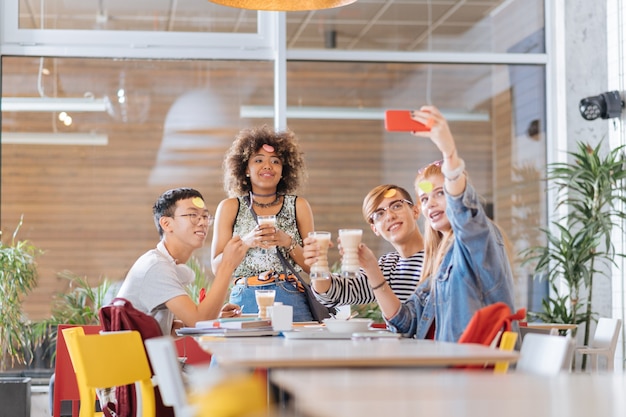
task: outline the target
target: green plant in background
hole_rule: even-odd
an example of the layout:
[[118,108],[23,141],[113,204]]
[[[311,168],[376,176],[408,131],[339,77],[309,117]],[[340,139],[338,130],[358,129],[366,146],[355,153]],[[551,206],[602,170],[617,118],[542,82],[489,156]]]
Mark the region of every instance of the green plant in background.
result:
[[541,312],[528,312],[528,315],[531,321],[539,321],[549,323],[560,323],[567,324],[584,322],[585,318],[585,314],[580,312],[582,304],[574,301],[570,303],[570,297],[568,294],[560,295],[558,289],[554,283],[550,283],[550,289],[554,295],[551,297],[542,301],[543,311]]
[[61,324],[69,324],[90,325],[99,323],[99,310],[106,303],[112,283],[107,277],[101,278],[96,286],[92,286],[86,277],[79,276],[69,271],[64,271],[58,274],[59,277],[68,281],[68,290],[56,296],[52,307],[51,316],[49,323],[54,325]]
[[23,223],[23,216],[22,216],[12,236],[11,242],[7,244],[0,241],[0,361],[0,370],[5,370],[8,365],[23,364],[25,360],[24,340],[25,326],[22,309],[23,299],[37,286],[38,278],[35,257],[43,253],[27,240],[17,241],[17,235]]
[[27,359],[26,364],[32,366],[32,362],[36,359],[38,354],[43,357],[44,365],[51,366],[56,352],[57,326],[61,324],[90,325],[99,324],[99,310],[108,300],[113,283],[107,278],[101,278],[97,286],[92,286],[86,277],[82,277],[69,271],[63,271],[57,276],[68,281],[67,291],[57,294],[54,298],[50,318],[41,321],[27,322],[24,337],[25,356]]
[[193,270],[195,275],[194,280],[191,284],[187,286],[187,292],[192,299],[197,303],[199,299],[200,293],[203,288],[208,292],[210,287],[211,283],[206,273],[206,269],[204,265],[195,257],[191,257],[187,263],[187,265]]
[[357,305],[351,306],[351,311],[354,311],[358,312],[357,317],[364,318],[368,318],[372,319],[376,323],[381,323],[385,321],[382,317],[382,313],[377,302],[372,303],[361,305]]
[[[547,245],[533,247],[524,252],[525,263],[536,262],[535,273],[549,280],[554,295],[543,303],[544,311],[532,315],[545,321],[578,324],[585,323],[584,345],[588,345],[591,320],[597,315],[592,309],[592,300],[594,275],[606,276],[608,267],[614,263],[614,257],[624,255],[616,253],[610,235],[626,216],[620,209],[626,201],[623,195],[626,166],[623,146],[610,150],[604,158],[600,154],[601,143],[595,148],[579,141],[577,151],[570,152],[573,162],[549,164],[547,180],[551,181],[559,192],[557,207],[563,206],[567,207],[567,214],[553,223],[554,229],[542,229],[547,241]],[[557,291],[560,283],[565,285],[566,291]]]

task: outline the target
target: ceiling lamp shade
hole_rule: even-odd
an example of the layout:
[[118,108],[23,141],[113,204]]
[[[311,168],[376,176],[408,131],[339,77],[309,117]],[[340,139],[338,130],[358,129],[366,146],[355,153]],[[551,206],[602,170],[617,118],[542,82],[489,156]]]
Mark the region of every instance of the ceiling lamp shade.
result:
[[302,11],[328,9],[344,6],[355,2],[358,0],[209,0],[213,3],[236,8],[255,10],[272,11]]

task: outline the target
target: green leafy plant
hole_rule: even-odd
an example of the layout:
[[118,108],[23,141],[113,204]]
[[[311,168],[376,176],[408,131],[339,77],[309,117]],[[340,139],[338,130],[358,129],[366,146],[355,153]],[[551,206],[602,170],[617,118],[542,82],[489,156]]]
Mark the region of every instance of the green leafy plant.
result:
[[199,299],[200,293],[203,288],[208,292],[210,287],[211,283],[207,276],[205,267],[196,257],[191,257],[187,263],[187,267],[188,265],[194,272],[194,280],[191,284],[186,287],[188,295],[197,303]]
[[[553,229],[541,229],[546,238],[546,245],[533,247],[524,252],[525,263],[536,262],[535,273],[549,280],[553,295],[543,303],[544,312],[530,314],[545,321],[585,325],[584,344],[588,344],[592,319],[597,315],[592,308],[593,284],[595,275],[606,276],[607,267],[614,263],[614,257],[624,255],[616,253],[610,234],[626,216],[620,209],[626,200],[623,194],[623,183],[626,178],[626,166],[623,146],[610,150],[603,158],[600,154],[601,143],[594,148],[581,142],[575,151],[569,153],[573,162],[550,164],[547,178],[558,189],[557,207],[563,206],[567,207],[567,214],[553,223]],[[558,284],[564,284],[566,290],[557,291],[564,286]]]
[[372,319],[376,323],[382,323],[385,321],[382,317],[382,313],[378,304],[378,303],[374,302],[374,303],[365,304],[361,305],[357,305],[351,306],[351,311],[355,311],[358,312],[357,317],[362,318],[368,318]]
[[112,284],[110,280],[105,277],[100,279],[96,286],[92,286],[86,277],[82,277],[69,271],[64,271],[58,274],[59,277],[68,281],[68,290],[57,295],[53,303],[51,317],[48,321],[52,325],[63,324],[69,324],[90,325],[99,323],[99,310],[105,303],[108,294]]
[[82,277],[69,271],[63,271],[58,274],[59,277],[68,281],[67,291],[57,294],[54,298],[50,317],[44,320],[26,323],[23,346],[25,350],[26,364],[31,367],[38,353],[44,357],[44,365],[51,366],[55,358],[57,334],[57,325],[62,324],[91,325],[99,323],[99,310],[105,303],[113,282],[106,278],[102,278],[96,286],[92,286],[86,277]]
[[35,260],[42,252],[26,240],[17,241],[17,235],[23,223],[23,216],[22,216],[12,236],[11,242],[7,244],[0,242],[0,338],[0,370],[5,370],[8,365],[22,364],[26,361],[24,353],[28,348],[24,343],[25,323],[22,310],[22,304],[25,296],[29,294],[37,285],[38,281],[37,269]]

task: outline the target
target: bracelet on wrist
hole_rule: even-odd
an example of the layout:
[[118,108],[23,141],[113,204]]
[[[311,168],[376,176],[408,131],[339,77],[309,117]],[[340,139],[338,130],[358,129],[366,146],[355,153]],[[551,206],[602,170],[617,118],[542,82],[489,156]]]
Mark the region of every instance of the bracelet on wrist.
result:
[[383,282],[379,284],[374,287],[372,287],[373,292],[374,291],[381,288],[386,284],[387,284],[387,282],[385,279]]
[[460,163],[458,167],[452,170],[449,170],[445,168],[445,163],[441,165],[441,171],[445,179],[449,181],[455,181],[464,173],[465,169],[465,163],[463,159],[459,158],[458,159]]
[[288,254],[292,252],[296,247],[298,245],[296,239],[292,237],[291,240],[291,242],[288,248],[287,249],[286,253]]

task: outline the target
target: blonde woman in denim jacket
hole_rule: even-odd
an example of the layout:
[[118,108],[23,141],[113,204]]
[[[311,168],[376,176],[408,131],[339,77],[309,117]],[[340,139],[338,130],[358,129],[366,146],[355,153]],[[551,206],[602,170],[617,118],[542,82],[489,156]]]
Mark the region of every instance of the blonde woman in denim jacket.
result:
[[[413,113],[413,119],[430,127],[430,131],[412,133],[416,136],[430,138],[442,153],[443,159],[431,164],[419,171],[415,182],[416,194],[426,220],[425,243],[426,263],[422,274],[424,278],[414,293],[405,303],[401,303],[389,288],[380,273],[368,275],[370,283],[387,323],[396,331],[418,338],[433,338],[442,341],[456,342],[475,312],[482,307],[498,302],[504,302],[515,312],[512,272],[503,236],[496,225],[487,217],[474,189],[467,181],[464,162],[457,153],[455,142],[445,119],[436,107],[426,106]],[[366,247],[360,247],[360,265],[375,272],[375,256]]]

